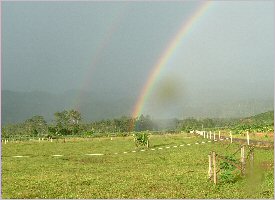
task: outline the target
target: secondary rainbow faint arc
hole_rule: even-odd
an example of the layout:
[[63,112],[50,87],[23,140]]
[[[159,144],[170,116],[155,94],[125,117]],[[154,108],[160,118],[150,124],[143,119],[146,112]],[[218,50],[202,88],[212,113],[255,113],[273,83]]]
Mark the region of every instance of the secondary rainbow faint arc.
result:
[[91,63],[89,64],[90,68],[89,69],[86,73],[81,85],[82,91],[80,89],[80,92],[75,99],[73,104],[76,109],[80,111],[81,104],[81,100],[85,98],[84,97],[86,87],[91,87],[92,77],[97,65],[101,60],[104,53],[104,52],[111,41],[113,35],[117,30],[118,29],[120,24],[127,13],[128,6],[127,2],[125,5],[120,11],[114,18],[113,21],[107,30],[102,38],[102,39],[98,46],[97,45],[96,51],[91,60]]
[[210,1],[202,1],[202,2],[195,11],[188,19],[189,20],[184,21],[180,29],[175,36],[168,45],[168,46],[161,55],[159,59],[156,63],[149,75],[149,77],[146,82],[141,91],[132,113],[132,117],[135,118],[142,114],[143,107],[144,105],[153,88],[158,76],[166,65],[169,59],[175,51],[176,50],[178,46],[196,21],[205,11],[208,7],[210,3]]

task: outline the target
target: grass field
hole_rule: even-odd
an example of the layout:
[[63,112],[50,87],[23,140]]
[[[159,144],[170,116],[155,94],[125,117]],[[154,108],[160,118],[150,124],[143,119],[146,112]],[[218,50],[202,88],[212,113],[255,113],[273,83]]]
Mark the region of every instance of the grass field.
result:
[[[220,180],[216,186],[207,178],[208,166],[208,153],[213,150],[222,155],[229,155],[236,151],[240,145],[236,144],[227,145],[219,142],[209,142],[205,139],[187,134],[180,134],[170,135],[155,135],[151,137],[151,147],[140,152],[141,148],[135,148],[132,137],[103,138],[83,139],[70,139],[65,143],[44,141],[40,143],[36,142],[12,143],[2,144],[2,198],[83,198],[184,198],[274,198],[274,174],[273,169],[274,153],[273,149],[268,150],[260,149],[255,149],[255,166],[257,173],[252,180],[246,177],[239,178],[235,183],[226,183]],[[84,155],[86,154],[105,154],[103,155]],[[30,156],[28,157],[12,157],[14,156]]]

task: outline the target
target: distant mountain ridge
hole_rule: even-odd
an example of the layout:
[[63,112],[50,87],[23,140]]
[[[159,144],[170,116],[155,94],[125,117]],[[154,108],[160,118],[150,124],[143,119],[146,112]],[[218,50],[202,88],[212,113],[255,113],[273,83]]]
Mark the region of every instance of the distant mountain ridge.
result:
[[[83,120],[86,122],[104,119],[109,119],[121,117],[122,115],[130,116],[136,100],[135,95],[113,93],[109,91],[101,92],[91,92],[75,90],[67,91],[63,93],[57,94],[46,92],[37,91],[31,92],[17,92],[6,90],[2,90],[2,111],[1,116],[2,120],[2,124],[22,122],[35,115],[43,115],[47,121],[50,122],[54,119],[54,112],[61,111],[67,109],[77,109],[81,112]],[[179,116],[172,116],[181,119],[189,117],[202,118],[208,117],[213,118],[240,117],[245,117],[268,111],[274,109],[273,99],[251,100],[252,99],[243,100],[225,101],[221,103],[213,102],[209,98],[209,102],[205,101],[199,102],[191,101],[182,107],[177,108],[183,113]],[[159,117],[156,115],[152,114],[155,119]]]
[[262,113],[252,116],[245,118],[242,119],[242,121],[250,121],[252,123],[257,123],[261,122],[266,124],[270,124],[274,123],[274,110],[273,110],[271,111],[270,111]]
[[98,120],[108,118],[118,117],[122,115],[130,115],[130,112],[126,112],[131,110],[131,102],[135,99],[116,97],[118,98],[112,98],[111,102],[105,94],[98,94],[83,92],[81,97],[82,99],[78,100],[80,92],[72,91],[65,92],[60,94],[54,94],[46,92],[16,92],[4,90],[2,93],[2,124],[13,123],[21,122],[35,115],[43,115],[48,122],[52,121],[55,112],[60,111],[67,109],[78,109],[81,113],[84,121]]

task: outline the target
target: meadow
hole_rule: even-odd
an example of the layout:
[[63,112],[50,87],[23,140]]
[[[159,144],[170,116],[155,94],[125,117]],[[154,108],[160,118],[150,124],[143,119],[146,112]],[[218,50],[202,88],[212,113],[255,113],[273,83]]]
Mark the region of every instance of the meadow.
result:
[[[206,139],[187,133],[175,134],[152,135],[150,139],[150,148],[142,147],[135,147],[132,137],[82,138],[67,139],[65,143],[61,140],[52,142],[46,141],[34,141],[2,144],[2,198],[71,198],[75,199],[118,198],[231,198],[274,198],[274,172],[273,167],[274,149],[255,149],[255,174],[254,179],[238,176],[234,182],[227,182],[218,178],[218,184],[214,185],[208,178],[208,155],[210,151],[215,151],[221,155],[231,155],[239,148],[239,144],[234,144],[210,141]],[[26,156],[24,157],[13,157],[15,156]]]

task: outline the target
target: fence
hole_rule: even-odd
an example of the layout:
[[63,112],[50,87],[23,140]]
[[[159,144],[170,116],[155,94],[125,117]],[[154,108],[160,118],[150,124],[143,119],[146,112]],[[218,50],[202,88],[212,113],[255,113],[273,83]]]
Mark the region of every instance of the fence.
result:
[[251,140],[250,138],[250,134],[247,130],[246,135],[246,139],[238,138],[233,138],[231,130],[229,133],[229,137],[221,136],[221,132],[219,131],[217,135],[215,131],[214,132],[210,131],[196,131],[198,130],[192,132],[194,133],[203,137],[203,138],[212,140],[217,141],[230,141],[230,143],[238,143],[243,145],[245,144],[249,145],[253,145],[259,147],[273,148],[275,143],[267,141]]
[[[208,156],[209,165],[208,166],[208,176],[210,180],[213,179],[214,184],[217,184],[217,177],[218,173],[222,170],[217,166],[219,166],[219,162],[222,160],[236,167],[236,170],[240,170],[241,174],[244,175],[246,174],[246,166],[248,162],[251,170],[253,170],[250,172],[253,172],[254,164],[254,148],[253,146],[251,147],[247,145],[242,145],[236,152],[231,155],[232,156],[233,156],[239,152],[240,152],[240,161],[236,163],[229,159],[228,156],[225,156],[218,154],[214,151],[210,152],[210,153]],[[246,158],[245,155],[245,149],[248,149],[248,152]]]

